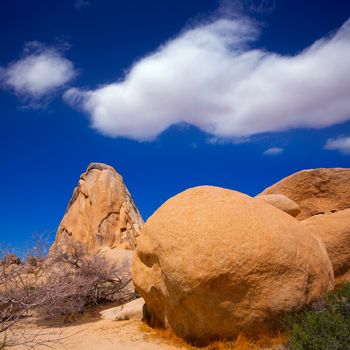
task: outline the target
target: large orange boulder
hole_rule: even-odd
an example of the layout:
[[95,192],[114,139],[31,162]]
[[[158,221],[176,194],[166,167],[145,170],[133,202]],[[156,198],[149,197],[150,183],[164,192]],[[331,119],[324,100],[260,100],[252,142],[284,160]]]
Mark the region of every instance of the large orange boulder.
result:
[[314,215],[333,212],[350,208],[350,168],[319,168],[321,169],[304,170],[291,175],[285,178],[264,190],[260,195],[281,194],[285,195],[298,204],[301,210],[300,214],[296,218],[300,220],[310,217]]
[[323,293],[333,288],[334,282],[332,266],[323,243],[305,230],[301,223],[282,211],[268,204],[235,191],[214,187],[204,186],[187,190],[168,200],[148,219],[139,238],[132,269],[133,281],[138,292],[145,300],[150,316],[151,323],[171,328],[177,335],[186,339],[204,343],[214,338],[231,337],[241,331],[248,332],[258,332],[275,326],[276,318],[286,312],[299,310],[312,302]]
[[136,239],[143,225],[143,221],[121,176],[110,166],[99,163],[92,163],[80,177],[78,184],[74,191],[63,218],[58,229],[54,245],[61,247],[66,247],[68,251],[70,246],[77,242],[85,244],[88,248],[90,252],[96,253],[111,248],[124,248],[132,250],[135,249]]
[[321,215],[317,215],[311,218],[302,221],[302,224],[313,234],[319,237],[324,243],[333,266],[335,276],[340,277],[347,275],[350,279],[350,209],[345,210],[330,214]]

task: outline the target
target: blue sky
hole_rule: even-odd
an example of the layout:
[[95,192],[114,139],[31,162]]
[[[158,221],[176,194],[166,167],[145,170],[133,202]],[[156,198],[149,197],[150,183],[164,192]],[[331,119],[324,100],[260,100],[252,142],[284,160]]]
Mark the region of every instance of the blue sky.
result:
[[55,232],[79,177],[91,161],[111,164],[123,177],[144,219],[151,215],[166,199],[189,187],[208,184],[226,187],[254,195],[285,176],[302,169],[321,167],[349,167],[350,161],[350,25],[346,23],[350,16],[350,3],[346,1],[292,0],[225,2],[203,0],[167,2],[158,0],[140,1],[83,0],[77,1],[3,0],[0,5],[0,103],[1,113],[0,144],[1,218],[0,243],[23,246],[35,232]]

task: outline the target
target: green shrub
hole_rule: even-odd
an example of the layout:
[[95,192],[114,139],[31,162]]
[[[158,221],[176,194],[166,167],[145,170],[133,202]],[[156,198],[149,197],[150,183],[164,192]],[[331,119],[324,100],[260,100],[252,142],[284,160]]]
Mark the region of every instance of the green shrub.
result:
[[289,334],[289,349],[294,350],[350,350],[350,283],[347,283],[343,288],[328,294],[323,299],[318,301],[311,309],[285,318],[283,322]]

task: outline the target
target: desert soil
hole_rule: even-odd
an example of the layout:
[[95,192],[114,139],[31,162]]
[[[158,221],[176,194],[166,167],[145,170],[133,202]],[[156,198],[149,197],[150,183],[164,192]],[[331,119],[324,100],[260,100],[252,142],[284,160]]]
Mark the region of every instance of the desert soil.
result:
[[[165,343],[163,340],[157,339],[150,333],[141,329],[142,325],[141,321],[124,321],[98,320],[93,320],[86,322],[73,322],[68,325],[60,326],[49,324],[39,324],[30,319],[21,324],[21,330],[29,337],[34,334],[40,334],[37,339],[39,343],[44,338],[52,340],[51,346],[55,349],[84,350],[156,350],[174,350],[185,349],[180,346],[175,346]],[[28,349],[25,346],[21,345],[11,349],[20,350]],[[45,346],[37,345],[33,349],[48,349]]]

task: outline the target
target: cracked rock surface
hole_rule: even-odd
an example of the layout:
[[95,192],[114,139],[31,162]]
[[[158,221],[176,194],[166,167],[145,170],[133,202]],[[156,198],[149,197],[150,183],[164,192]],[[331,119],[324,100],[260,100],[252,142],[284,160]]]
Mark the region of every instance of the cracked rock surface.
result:
[[79,242],[86,244],[90,251],[96,253],[112,248],[122,248],[132,250],[136,249],[136,238],[139,234],[144,222],[132,199],[131,195],[125,185],[121,176],[117,173],[113,167],[99,163],[91,163],[85,172],[81,175],[77,186],[74,191],[63,218],[60,224],[56,235],[55,244],[59,244],[63,247],[68,247],[70,243]]

